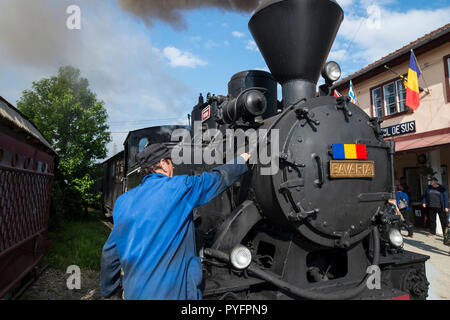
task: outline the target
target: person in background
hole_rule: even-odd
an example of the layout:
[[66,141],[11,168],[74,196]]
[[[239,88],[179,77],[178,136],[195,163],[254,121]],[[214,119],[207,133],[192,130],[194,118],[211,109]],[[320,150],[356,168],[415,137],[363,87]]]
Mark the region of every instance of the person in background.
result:
[[400,212],[403,217],[403,225],[408,232],[408,236],[411,237],[413,236],[413,226],[409,219],[409,196],[403,191],[403,187],[400,183],[397,186],[397,206]]
[[400,176],[399,183],[403,190],[401,191],[408,195],[409,200],[409,202],[411,197],[409,187],[406,182],[406,179],[403,175],[401,178]]
[[438,183],[438,179],[434,177],[430,180],[430,185],[427,187],[423,201],[423,207],[428,208],[430,223],[430,231],[432,235],[436,235],[436,214],[438,215],[440,220],[444,237],[444,243],[448,242],[448,239],[446,239],[448,224],[448,214],[449,210],[448,197],[448,192],[443,186]]

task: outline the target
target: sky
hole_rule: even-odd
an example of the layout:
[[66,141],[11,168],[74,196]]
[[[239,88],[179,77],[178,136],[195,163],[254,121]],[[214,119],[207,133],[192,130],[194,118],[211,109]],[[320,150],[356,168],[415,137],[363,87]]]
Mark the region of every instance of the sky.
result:
[[[257,0],[10,0],[0,0],[0,95],[15,105],[24,90],[30,89],[33,81],[56,74],[60,66],[71,65],[81,70],[82,76],[89,80],[90,87],[104,103],[108,112],[113,141],[108,146],[108,157],[121,150],[128,131],[151,126],[170,124],[187,124],[187,115],[198,100],[199,92],[205,95],[209,92],[226,95],[228,80],[237,72],[250,69],[269,70],[248,29],[248,23]],[[328,58],[340,63],[344,77],[432,31],[450,22],[450,0],[337,0],[344,11],[345,17]],[[81,29],[67,29],[67,21],[73,14],[66,9],[73,4],[80,8]]]

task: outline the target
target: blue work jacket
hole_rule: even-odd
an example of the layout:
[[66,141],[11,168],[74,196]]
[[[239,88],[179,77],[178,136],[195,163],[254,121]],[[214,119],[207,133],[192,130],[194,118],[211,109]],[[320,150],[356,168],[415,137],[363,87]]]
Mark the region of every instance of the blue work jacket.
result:
[[138,300],[195,300],[203,298],[199,287],[202,281],[202,271],[201,262],[196,253],[194,227],[192,209],[207,203],[231,186],[247,169],[244,159],[239,157],[231,163],[216,167],[209,173],[204,173],[200,176],[175,176],[171,178],[161,174],[150,174],[143,179],[142,184],[119,197],[116,202],[113,213],[114,227],[103,249],[101,263],[101,290],[103,295],[107,297],[117,289],[120,283],[120,267],[125,272],[122,281],[125,299]]

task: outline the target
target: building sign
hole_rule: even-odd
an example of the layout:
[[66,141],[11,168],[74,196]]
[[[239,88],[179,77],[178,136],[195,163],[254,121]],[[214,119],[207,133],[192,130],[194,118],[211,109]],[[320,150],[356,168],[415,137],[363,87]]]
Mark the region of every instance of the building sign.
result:
[[412,122],[403,123],[388,127],[384,128],[382,128],[383,133],[383,137],[385,138],[397,136],[411,133],[416,132],[416,130],[415,121],[410,121]]
[[211,106],[209,105],[204,109],[202,111],[202,121],[205,121],[209,119],[211,115]]

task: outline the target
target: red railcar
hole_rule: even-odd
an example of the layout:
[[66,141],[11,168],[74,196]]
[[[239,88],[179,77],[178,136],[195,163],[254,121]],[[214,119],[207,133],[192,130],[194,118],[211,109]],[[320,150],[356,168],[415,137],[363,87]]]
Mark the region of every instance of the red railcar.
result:
[[50,207],[51,195],[55,166],[58,156],[50,144],[34,124],[22,113],[0,96],[0,299],[12,289],[31,271],[35,268],[42,257],[46,248],[46,243],[45,239],[47,230]]

